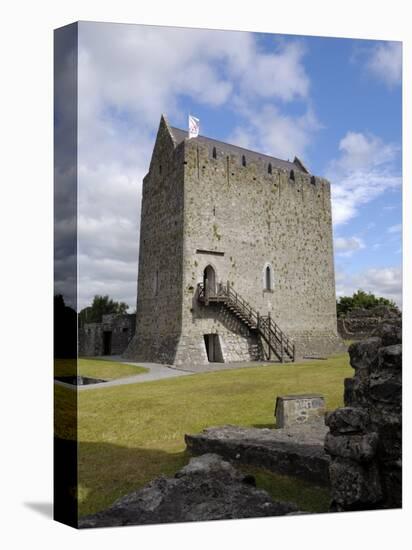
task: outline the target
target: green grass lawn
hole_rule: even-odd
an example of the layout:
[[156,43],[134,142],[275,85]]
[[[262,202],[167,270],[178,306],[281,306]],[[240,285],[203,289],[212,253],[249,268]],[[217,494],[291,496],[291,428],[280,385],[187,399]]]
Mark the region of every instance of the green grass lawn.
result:
[[[117,498],[140,487],[161,474],[172,475],[188,461],[189,457],[185,450],[184,433],[197,433],[206,427],[227,424],[263,427],[274,427],[273,411],[276,395],[321,392],[325,397],[329,411],[343,404],[343,378],[353,376],[346,353],[326,360],[282,365],[265,366],[207,373],[152,382],[89,390],[78,392],[79,425],[78,429],[79,451],[79,507],[81,515],[95,512],[107,507]],[[295,501],[301,508],[310,511],[326,511],[329,498],[326,490],[300,481],[250,468],[256,474],[258,485],[265,488],[276,498]],[[75,439],[66,420],[70,414],[69,389],[55,386],[56,395],[61,411],[56,418],[59,437]]]
[[[89,358],[78,359],[77,370],[78,375],[107,380],[120,378],[148,372],[148,369],[140,366],[128,365],[123,363],[101,359]],[[55,376],[68,376],[75,375],[76,369],[76,364],[75,360],[65,359],[60,359],[55,361]]]

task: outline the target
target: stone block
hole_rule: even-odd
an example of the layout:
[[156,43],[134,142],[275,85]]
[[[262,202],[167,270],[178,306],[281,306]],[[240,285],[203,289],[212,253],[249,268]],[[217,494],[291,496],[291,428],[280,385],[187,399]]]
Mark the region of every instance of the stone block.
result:
[[333,504],[331,508],[338,510],[351,510],[374,509],[382,500],[382,489],[378,469],[375,463],[364,465],[359,464],[351,460],[339,458],[331,462],[329,472],[332,489],[332,498]]
[[350,357],[350,364],[355,370],[356,376],[360,378],[367,378],[370,368],[378,360],[378,351],[382,344],[380,337],[372,337],[356,343],[351,344],[348,350]]
[[214,453],[237,463],[250,464],[283,475],[289,475],[322,485],[327,485],[329,481],[328,471],[330,460],[324,449],[324,441],[327,429],[323,422],[300,425],[285,429],[249,428],[229,425],[209,428],[198,434],[186,434],[185,439],[188,451],[196,455],[207,453]]
[[345,379],[344,402],[346,406],[363,407],[368,407],[370,402],[369,395],[369,379],[367,378],[360,379],[356,376],[351,379]]
[[334,435],[330,433],[327,434],[325,440],[325,451],[332,456],[345,458],[354,460],[358,462],[368,462],[372,460],[376,453],[378,445],[378,434],[373,432],[368,434],[356,435]]
[[275,408],[276,424],[276,428],[282,428],[319,421],[325,416],[325,400],[323,396],[319,394],[305,394],[303,395],[296,395],[278,396],[276,400]]
[[401,434],[402,426],[402,412],[401,403],[396,404],[390,403],[386,403],[372,402],[369,408],[369,412],[371,420],[371,424],[375,427],[375,431],[387,430],[392,433],[398,430]]
[[402,395],[402,378],[400,374],[385,370],[377,373],[373,373],[370,378],[369,389],[371,399],[384,403],[392,403],[394,404],[401,403]]
[[402,342],[402,331],[401,318],[392,321],[389,323],[384,323],[377,327],[373,333],[372,336],[380,337],[382,341],[382,346],[389,346],[403,343]]
[[389,345],[391,346],[384,347],[379,350],[379,356],[378,361],[379,369],[387,369],[402,370],[402,344]]
[[385,465],[381,468],[381,475],[382,485],[385,497],[385,508],[398,508],[402,506],[402,461],[397,461],[399,462]]
[[348,407],[343,407],[325,415],[325,423],[330,429],[331,433],[336,434],[367,433],[365,432],[369,429],[370,419],[368,412],[364,408]]

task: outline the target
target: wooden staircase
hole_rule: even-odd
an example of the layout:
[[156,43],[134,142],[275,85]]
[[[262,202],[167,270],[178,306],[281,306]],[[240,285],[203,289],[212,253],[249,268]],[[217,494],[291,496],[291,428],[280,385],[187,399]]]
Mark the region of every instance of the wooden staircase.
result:
[[258,311],[251,307],[249,303],[245,300],[231,287],[229,282],[225,285],[219,284],[216,292],[208,288],[208,283],[206,278],[205,284],[201,283],[198,284],[198,301],[207,307],[210,304],[217,303],[221,304],[249,328],[249,330],[257,332],[266,343],[269,351],[269,360],[271,359],[271,351],[281,363],[295,361],[295,346],[293,343],[279,327],[269,314],[265,316],[260,315]]

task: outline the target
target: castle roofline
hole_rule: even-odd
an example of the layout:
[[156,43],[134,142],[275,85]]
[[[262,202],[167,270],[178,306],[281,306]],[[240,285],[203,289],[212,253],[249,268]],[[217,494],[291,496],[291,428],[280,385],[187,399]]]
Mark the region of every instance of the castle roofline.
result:
[[[238,155],[245,155],[246,160],[262,161],[262,160],[272,164],[273,168],[277,168],[290,171],[291,170],[297,170],[304,173],[309,173],[306,167],[298,157],[295,157],[293,162],[287,161],[235,145],[201,135],[192,139],[209,146],[213,146],[226,152]],[[184,141],[185,138],[188,138],[188,132],[184,130],[175,127],[169,126],[170,131],[173,139],[177,145]]]

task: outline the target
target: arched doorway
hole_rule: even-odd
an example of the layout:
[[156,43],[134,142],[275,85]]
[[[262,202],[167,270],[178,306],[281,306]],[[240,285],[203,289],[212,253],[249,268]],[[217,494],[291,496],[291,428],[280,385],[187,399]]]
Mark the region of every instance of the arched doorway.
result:
[[204,270],[203,279],[203,283],[205,291],[206,292],[210,295],[215,295],[216,293],[216,276],[214,268],[210,265],[208,265]]

